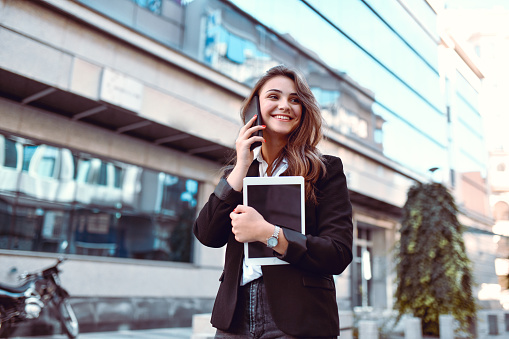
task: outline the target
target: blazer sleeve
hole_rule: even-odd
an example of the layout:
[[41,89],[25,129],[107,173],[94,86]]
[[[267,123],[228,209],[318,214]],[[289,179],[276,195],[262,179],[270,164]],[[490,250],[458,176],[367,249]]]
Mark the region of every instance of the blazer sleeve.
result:
[[228,183],[224,176],[210,196],[208,201],[201,210],[193,226],[193,231],[196,237],[203,245],[216,248],[222,247],[227,243],[231,230],[231,220],[229,215],[237,205],[242,204],[242,193],[234,190]]
[[[301,269],[320,274],[341,274],[352,261],[352,242],[353,238],[352,209],[342,162],[339,158],[325,155],[327,172],[325,177],[321,178],[316,184],[318,202],[314,209],[315,214],[311,216],[306,216],[306,235],[285,228],[284,234],[289,243],[287,251],[284,255],[275,254],[280,258]],[[313,223],[314,227],[309,225],[307,223]]]

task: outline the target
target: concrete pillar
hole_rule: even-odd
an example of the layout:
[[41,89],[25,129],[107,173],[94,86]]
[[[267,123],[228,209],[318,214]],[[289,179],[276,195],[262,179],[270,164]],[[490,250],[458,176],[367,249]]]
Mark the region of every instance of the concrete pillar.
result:
[[360,320],[358,324],[359,328],[359,339],[377,339],[379,338],[378,331],[378,327],[376,321],[370,320]]
[[408,317],[405,321],[405,339],[422,339],[421,319],[420,318],[412,317]]
[[341,339],[353,339],[354,317],[354,313],[351,311],[340,310],[339,312],[340,326],[340,335]]
[[192,318],[192,334],[191,339],[205,339],[214,338],[216,330],[212,326],[210,322],[211,314],[195,314]]
[[451,315],[440,315],[439,318],[439,327],[440,339],[454,339],[454,317]]

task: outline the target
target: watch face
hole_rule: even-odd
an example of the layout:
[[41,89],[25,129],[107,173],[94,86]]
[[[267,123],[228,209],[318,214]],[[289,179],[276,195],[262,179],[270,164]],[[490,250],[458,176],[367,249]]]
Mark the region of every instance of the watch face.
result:
[[268,247],[272,248],[276,246],[277,246],[278,242],[278,240],[274,237],[272,237],[268,239],[267,244]]

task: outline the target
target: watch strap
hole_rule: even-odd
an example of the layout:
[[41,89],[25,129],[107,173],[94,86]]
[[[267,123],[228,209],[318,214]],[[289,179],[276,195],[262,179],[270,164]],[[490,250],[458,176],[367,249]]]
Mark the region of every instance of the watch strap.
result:
[[276,238],[277,240],[279,235],[280,229],[280,227],[276,225],[275,226],[274,232],[272,236],[272,237]]

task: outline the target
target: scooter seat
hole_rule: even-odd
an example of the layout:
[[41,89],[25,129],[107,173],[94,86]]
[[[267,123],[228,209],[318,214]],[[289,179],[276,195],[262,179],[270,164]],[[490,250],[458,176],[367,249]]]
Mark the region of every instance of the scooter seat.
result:
[[18,286],[7,285],[2,283],[0,283],[0,293],[1,295],[1,290],[8,291],[6,292],[13,293],[22,293],[27,290],[28,286],[29,285],[33,282],[29,281],[28,281],[23,284]]

